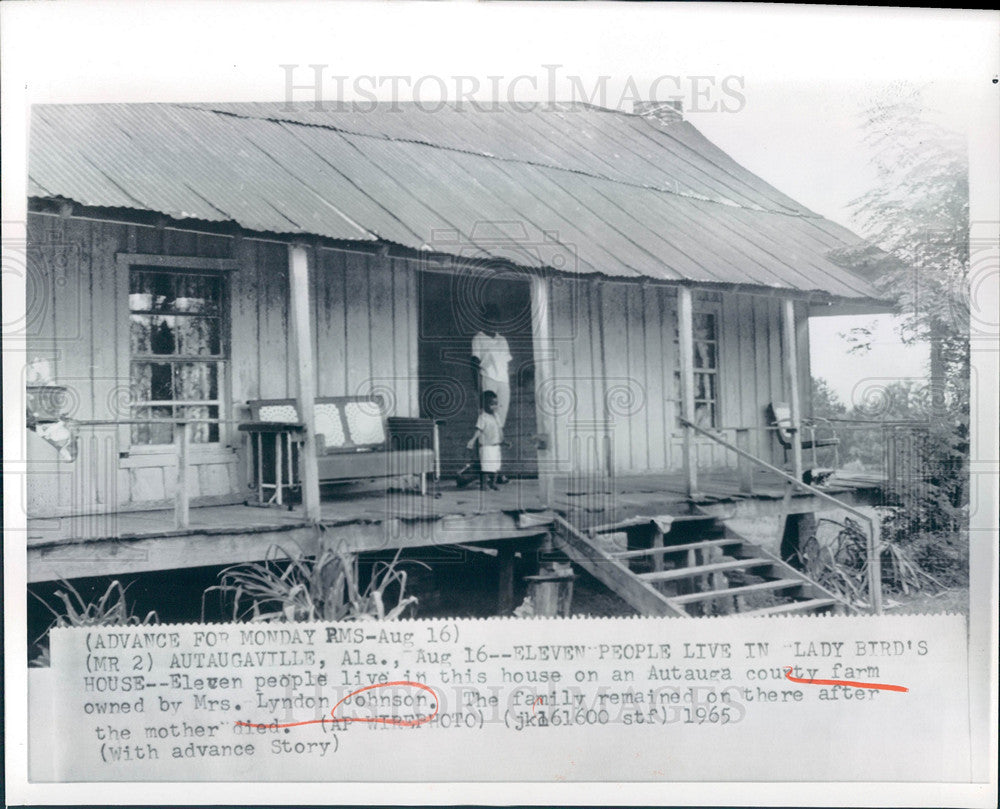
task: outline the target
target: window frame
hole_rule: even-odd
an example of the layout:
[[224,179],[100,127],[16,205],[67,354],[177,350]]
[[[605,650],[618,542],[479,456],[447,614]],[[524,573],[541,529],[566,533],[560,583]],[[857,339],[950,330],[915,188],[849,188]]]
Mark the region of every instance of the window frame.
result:
[[[132,401],[131,387],[133,362],[163,362],[171,365],[184,362],[215,362],[219,368],[217,377],[218,395],[208,406],[218,406],[220,419],[217,442],[191,443],[190,450],[199,455],[212,455],[229,452],[232,441],[232,427],[225,422],[232,410],[230,382],[232,370],[231,321],[232,271],[237,270],[237,261],[229,259],[151,254],[121,253],[116,256],[119,272],[119,297],[122,314],[118,337],[119,349],[119,377],[127,381],[128,397],[127,418],[131,419],[133,411],[137,407],[180,406],[172,402],[159,405]],[[149,355],[133,355],[131,341],[132,310],[129,298],[130,294],[132,273],[141,271],[190,275],[214,276],[220,279],[220,296],[218,314],[220,354],[207,356]],[[119,445],[128,449],[124,456],[168,454],[174,451],[174,443],[145,444],[133,441],[133,424],[125,424],[119,430]]]
[[[700,373],[709,373],[714,379],[714,385],[715,399],[695,399],[696,410],[699,402],[714,402],[715,423],[702,427],[717,434],[723,432],[721,375],[722,369],[721,302],[694,299],[692,307],[692,320],[700,314],[706,314],[714,316],[715,332],[714,337],[710,342],[714,344],[715,367],[711,369],[693,368],[693,375]],[[678,311],[675,304],[673,311],[673,322],[672,327],[676,334],[672,339],[674,358],[674,369],[672,375],[675,406],[673,424],[673,436],[683,435],[683,428],[677,422],[681,409],[679,333]],[[699,342],[695,337],[694,343]]]

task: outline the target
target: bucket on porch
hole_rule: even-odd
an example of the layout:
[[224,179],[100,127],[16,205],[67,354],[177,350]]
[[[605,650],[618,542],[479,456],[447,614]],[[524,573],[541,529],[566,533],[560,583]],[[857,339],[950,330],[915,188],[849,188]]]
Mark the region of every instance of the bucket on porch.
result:
[[539,574],[525,577],[528,584],[528,596],[531,601],[534,615],[542,617],[568,617],[571,613],[573,588],[576,577],[570,565],[555,564],[540,571]]

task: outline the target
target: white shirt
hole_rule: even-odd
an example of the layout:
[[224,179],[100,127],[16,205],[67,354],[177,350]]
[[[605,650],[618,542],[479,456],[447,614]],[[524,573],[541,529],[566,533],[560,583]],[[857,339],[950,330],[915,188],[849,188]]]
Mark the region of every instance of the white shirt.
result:
[[480,431],[480,446],[495,446],[500,444],[503,440],[503,430],[496,415],[484,411],[479,414],[476,424],[476,428]]
[[498,334],[491,337],[480,331],[472,339],[472,356],[479,360],[481,376],[501,382],[508,382],[508,366],[512,359],[506,339]]

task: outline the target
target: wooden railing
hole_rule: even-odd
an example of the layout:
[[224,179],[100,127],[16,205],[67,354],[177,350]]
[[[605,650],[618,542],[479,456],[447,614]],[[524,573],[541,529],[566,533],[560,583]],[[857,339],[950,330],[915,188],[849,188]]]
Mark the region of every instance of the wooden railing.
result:
[[882,613],[880,524],[866,514],[816,487],[806,483],[776,466],[727,441],[717,434],[696,425],[688,420],[681,418],[681,422],[694,431],[705,436],[727,449],[735,453],[743,460],[760,466],[777,475],[795,487],[848,512],[868,526],[866,549],[868,561],[868,590],[873,611],[877,614]]
[[174,528],[178,530],[188,528],[190,524],[190,498],[188,486],[191,434],[191,427],[196,424],[240,424],[239,420],[227,419],[167,418],[145,419],[83,420],[67,419],[67,423],[75,428],[86,427],[109,427],[156,424],[169,424],[175,426],[173,444],[176,455],[177,469],[175,489],[174,518]]

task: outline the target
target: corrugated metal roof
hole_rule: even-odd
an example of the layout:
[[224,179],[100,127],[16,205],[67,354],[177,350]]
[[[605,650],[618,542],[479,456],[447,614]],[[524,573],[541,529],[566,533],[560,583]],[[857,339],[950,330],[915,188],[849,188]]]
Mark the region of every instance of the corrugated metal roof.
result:
[[[581,274],[738,284],[821,292],[842,298],[877,298],[868,281],[831,260],[830,253],[861,243],[853,233],[809,211],[736,163],[684,120],[662,125],[638,116],[581,105],[537,106],[531,108],[446,106],[431,112],[414,105],[383,105],[373,109],[313,109],[313,104],[109,105],[36,106],[32,119],[29,196],[70,199],[84,205],[158,212],[176,219],[234,222],[251,231],[285,234],[310,234],[347,241],[379,241],[455,255],[504,258],[529,267],[545,266]],[[528,239],[499,237],[483,223],[505,223],[528,234]]]

